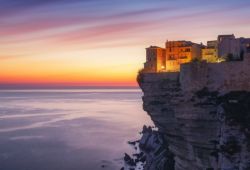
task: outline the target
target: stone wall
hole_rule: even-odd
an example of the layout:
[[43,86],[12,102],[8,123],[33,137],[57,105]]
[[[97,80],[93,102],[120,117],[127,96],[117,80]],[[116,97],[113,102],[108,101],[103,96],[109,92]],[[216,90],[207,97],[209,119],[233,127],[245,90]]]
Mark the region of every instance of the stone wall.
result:
[[222,93],[231,91],[246,90],[250,90],[250,57],[246,56],[244,61],[237,61],[217,63],[210,63],[204,62],[198,63],[189,63],[181,65],[180,79],[181,87],[182,85],[182,90],[187,91],[196,91],[206,86],[210,91],[218,91]]
[[179,73],[177,72],[168,72],[170,73],[164,72],[160,72],[158,73],[150,73],[144,74],[143,78],[145,79],[142,79],[146,82],[158,82],[162,80],[176,80],[176,82],[179,78]]

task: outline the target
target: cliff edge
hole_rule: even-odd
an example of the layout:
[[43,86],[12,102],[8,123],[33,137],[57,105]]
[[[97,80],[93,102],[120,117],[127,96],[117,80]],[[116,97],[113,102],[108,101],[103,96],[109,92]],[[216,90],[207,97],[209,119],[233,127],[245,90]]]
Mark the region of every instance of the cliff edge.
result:
[[144,94],[143,99],[143,108],[151,117],[151,118],[168,143],[168,148],[174,155],[176,170],[250,170],[250,57],[249,55],[242,61],[215,63],[198,62],[182,64],[180,72],[146,73],[141,72],[138,76],[138,82]]

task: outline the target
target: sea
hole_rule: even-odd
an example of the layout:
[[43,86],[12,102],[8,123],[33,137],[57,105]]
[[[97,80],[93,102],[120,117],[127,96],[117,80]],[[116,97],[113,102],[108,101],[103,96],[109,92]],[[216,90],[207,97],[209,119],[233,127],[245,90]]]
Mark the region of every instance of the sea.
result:
[[138,88],[82,88],[80,89],[4,89],[0,90],[0,170],[106,170],[119,170],[123,165],[123,161],[124,153],[130,153],[134,151],[127,142],[139,139],[143,125],[152,125],[151,119],[142,108],[142,91]]

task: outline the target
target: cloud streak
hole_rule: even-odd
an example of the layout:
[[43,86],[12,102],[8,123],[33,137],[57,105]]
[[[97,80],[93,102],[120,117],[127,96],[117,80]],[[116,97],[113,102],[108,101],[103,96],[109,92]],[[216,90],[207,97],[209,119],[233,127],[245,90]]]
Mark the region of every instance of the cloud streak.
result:
[[[79,57],[78,60],[66,58],[64,54],[69,56],[81,55],[74,51],[92,50],[92,52],[84,55],[89,55],[88,60],[95,62],[102,58],[106,58],[110,63],[110,70],[117,61],[120,65],[125,61],[130,60],[131,65],[137,65],[143,62],[141,58],[135,58],[134,56],[143,55],[144,51],[143,47],[153,44],[158,45],[163,45],[166,39],[187,39],[193,41],[203,41],[215,38],[217,34],[226,33],[234,33],[238,36],[249,36],[249,22],[250,10],[249,12],[250,3],[246,0],[226,0],[216,1],[180,0],[176,1],[170,0],[138,0],[134,1],[130,0],[53,0],[0,0],[0,61],[8,62],[9,66],[16,64],[15,70],[19,72],[27,71],[21,75],[32,72],[36,69],[39,73],[44,71],[37,68],[31,68],[27,69],[26,65],[33,64],[37,61],[42,61],[46,60],[47,65],[39,66],[39,68],[48,68],[48,63],[53,62],[62,56],[58,62],[69,63],[72,65],[72,69],[80,70],[85,67],[83,59]],[[117,51],[120,57],[118,62],[117,55],[111,56],[110,51],[123,47],[130,55],[126,56],[123,51]],[[7,68],[1,70],[2,74],[11,68],[0,63],[0,68]],[[100,63],[93,68],[101,68],[104,66]],[[105,56],[100,48],[106,48]],[[131,74],[131,70],[127,69],[127,74]],[[139,49],[135,50],[134,46],[140,46]],[[102,77],[109,77],[108,73]],[[17,65],[16,59],[20,59]],[[136,76],[130,76],[131,80]],[[70,73],[65,73],[69,77]],[[6,73],[4,77],[9,77]],[[122,74],[125,74],[122,68]],[[80,65],[81,61],[83,66]]]

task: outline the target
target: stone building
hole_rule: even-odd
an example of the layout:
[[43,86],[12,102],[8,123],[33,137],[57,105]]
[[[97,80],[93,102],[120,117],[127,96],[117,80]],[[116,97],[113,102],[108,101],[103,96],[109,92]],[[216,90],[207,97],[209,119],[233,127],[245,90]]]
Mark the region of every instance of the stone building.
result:
[[229,55],[232,55],[232,59],[240,59],[241,51],[241,46],[240,39],[236,39],[234,35],[235,34],[230,34],[232,35],[219,35],[218,38],[218,56],[221,58],[225,58]]
[[219,35],[217,40],[207,42],[207,46],[202,46],[204,45],[194,43],[190,41],[167,41],[164,48],[153,46],[146,48],[146,60],[143,71],[146,72],[150,72],[154,73],[159,72],[180,72],[180,65],[186,63],[190,62],[195,59],[200,60],[204,60],[210,63],[214,63],[223,61],[242,60],[245,54],[250,52],[250,38],[235,38],[234,33],[229,35]]
[[144,71],[147,72],[157,72],[164,71],[166,67],[166,50],[163,48],[162,48],[155,46],[151,46],[147,48],[146,49],[146,63],[144,63]]
[[144,72],[178,72],[180,69],[180,64],[192,61],[194,59],[201,59],[201,45],[193,43],[189,41],[167,41],[166,44],[166,48],[163,48],[155,46],[151,46],[148,48],[146,48],[146,63],[144,63]]
[[217,41],[208,41],[207,46],[202,49],[202,59],[212,63],[215,62],[226,60],[242,60],[242,58],[244,55],[246,53],[250,51],[250,38],[235,38],[234,34],[229,34],[231,35],[219,35]]
[[166,44],[166,71],[171,72],[175,72],[180,71],[180,64],[189,62],[195,59],[201,59],[201,45],[188,41],[167,41]]
[[208,62],[212,62],[210,63],[217,62],[218,60],[218,41],[216,40],[212,41],[208,41],[207,43],[207,46],[203,47],[202,50],[202,60],[206,60]]

